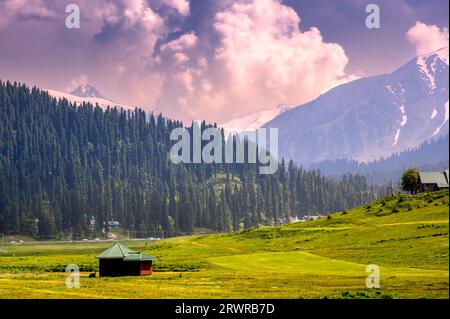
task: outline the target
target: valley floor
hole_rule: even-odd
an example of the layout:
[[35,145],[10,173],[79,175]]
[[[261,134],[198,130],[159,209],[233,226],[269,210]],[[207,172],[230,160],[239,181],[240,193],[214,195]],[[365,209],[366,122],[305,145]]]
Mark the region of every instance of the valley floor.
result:
[[[448,229],[449,217],[448,192],[438,192],[411,197],[404,195],[388,197],[371,204],[346,212],[333,214],[315,221],[249,230],[237,233],[181,237],[152,242],[143,240],[124,242],[131,249],[148,253],[158,258],[153,275],[145,277],[89,278],[87,274],[98,269],[96,255],[112,243],[38,244],[26,244],[14,246],[0,246],[0,298],[353,298],[449,298],[449,244]],[[68,289],[65,285],[65,266],[72,263],[77,264],[81,270],[79,289]],[[366,267],[369,263],[380,266],[380,289],[366,289]]]

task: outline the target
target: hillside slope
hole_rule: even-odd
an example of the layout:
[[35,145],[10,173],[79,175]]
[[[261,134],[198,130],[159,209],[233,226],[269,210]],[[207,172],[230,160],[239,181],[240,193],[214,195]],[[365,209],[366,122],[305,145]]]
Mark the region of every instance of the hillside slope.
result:
[[[449,206],[448,191],[410,196],[404,195],[387,197],[368,205],[308,222],[249,230],[237,233],[169,238],[153,244],[149,240],[124,242],[129,247],[138,251],[144,251],[157,257],[154,275],[149,277],[99,278],[87,278],[88,273],[82,274],[81,281],[82,289],[60,289],[65,277],[64,268],[68,263],[77,263],[82,271],[98,270],[95,255],[111,244],[106,243],[70,244],[44,244],[13,246],[0,246],[4,252],[0,253],[0,298],[9,297],[95,298],[102,297],[135,298],[372,298],[411,298],[423,297],[448,298],[449,273],[449,244],[448,240]],[[381,289],[369,290],[365,286],[367,264],[377,264],[381,270]]]

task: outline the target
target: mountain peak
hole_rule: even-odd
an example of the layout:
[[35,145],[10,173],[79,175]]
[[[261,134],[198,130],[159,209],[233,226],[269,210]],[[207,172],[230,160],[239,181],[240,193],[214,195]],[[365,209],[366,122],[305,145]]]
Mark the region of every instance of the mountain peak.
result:
[[69,93],[71,94],[80,97],[87,97],[104,98],[104,96],[94,87],[90,85],[81,85],[76,89]]
[[104,108],[116,106],[125,109],[129,109],[133,110],[134,108],[124,105],[116,103],[102,96],[102,94],[95,88],[91,86],[87,85],[83,85],[72,91],[71,94],[51,89],[45,89],[50,95],[58,99],[64,99],[64,98],[73,103],[81,104],[86,102],[94,105],[98,104],[100,107]]

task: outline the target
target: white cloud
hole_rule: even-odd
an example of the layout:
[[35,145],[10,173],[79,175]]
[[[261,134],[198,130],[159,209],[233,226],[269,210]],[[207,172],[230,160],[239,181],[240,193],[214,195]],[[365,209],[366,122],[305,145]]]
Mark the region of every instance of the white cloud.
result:
[[184,87],[188,94],[190,94],[194,91],[193,82],[193,69],[188,69],[182,72],[179,72],[175,74],[175,79],[177,79]]
[[[134,36],[131,36],[126,49],[129,51],[135,51],[134,53],[138,55],[147,55],[152,53],[154,49],[157,40],[164,35],[165,24],[163,18],[161,17],[149,7],[145,0],[123,0],[125,7],[123,14],[124,18],[124,23],[122,32],[132,32]],[[118,37],[118,41],[124,41],[126,37]],[[146,50],[143,53],[142,50]]]
[[197,42],[197,36],[192,32],[181,35],[179,38],[178,38],[167,43],[161,46],[161,51],[171,50],[174,51],[180,51],[191,48],[195,46]]
[[260,108],[265,101],[274,105],[282,103],[293,104],[306,102],[336,84],[342,77],[346,76],[344,69],[348,60],[342,47],[337,44],[323,42],[320,32],[316,27],[304,32],[299,29],[300,18],[292,8],[282,5],[279,1],[271,0],[261,0],[248,4],[234,4],[230,10],[217,14],[214,27],[221,36],[221,45],[216,51],[216,58],[224,63],[230,80],[230,88],[236,97],[243,100],[254,101],[248,108]]
[[[135,0],[99,1],[78,0],[83,17],[82,26],[68,41],[72,52],[76,51],[77,63],[72,69],[69,79],[78,74],[85,74],[85,80],[80,76],[70,82],[71,87],[87,81],[101,82],[101,87],[108,88],[104,95],[122,104],[131,104],[149,108],[157,107],[167,115],[180,119],[201,118],[210,121],[223,121],[260,109],[266,109],[280,104],[297,105],[312,99],[335,85],[355,78],[344,71],[349,59],[339,44],[325,42],[317,28],[300,30],[300,16],[290,7],[282,4],[281,0],[250,0],[222,1],[217,7],[220,11],[214,16],[210,30],[201,33],[187,32],[169,42],[166,36],[180,31],[179,19],[164,18],[160,13],[168,7],[174,8],[173,12],[181,16],[190,15],[189,0]],[[45,17],[56,26],[65,15],[65,2],[36,0],[0,0],[0,24],[21,13]],[[155,50],[157,43],[162,43],[159,52]],[[33,4],[27,9],[21,9],[28,3]],[[49,37],[49,42],[59,39]]]
[[158,40],[165,38],[170,31],[163,17],[153,10],[145,0],[122,0],[117,2],[111,3],[107,6],[98,6],[94,12],[97,18],[101,15],[102,26],[96,36],[98,49],[93,53],[100,64],[98,68],[105,74],[105,80],[110,82],[122,96],[127,96],[128,100],[115,99],[124,104],[129,103],[148,109],[154,107],[154,103],[160,92],[165,75],[153,69],[160,64],[160,57],[154,56],[155,46]]
[[[207,61],[199,39],[191,32],[161,47],[167,55],[170,49],[177,52],[185,52],[189,47],[191,60],[189,68],[175,75],[176,80],[183,83],[182,89],[178,90],[169,85],[166,94],[180,94],[183,98],[182,109],[189,105],[190,111],[197,118],[205,118],[209,120],[226,120],[249,112],[282,104],[297,105],[308,101],[334,86],[356,78],[354,75],[346,74],[345,70],[348,60],[343,48],[338,44],[324,42],[319,30],[315,28],[305,31],[299,29],[300,18],[294,10],[277,0],[256,0],[248,2],[233,4],[215,15],[213,29],[219,41],[213,54]],[[177,103],[175,98],[166,104]]]
[[0,2],[0,27],[5,25],[12,19],[19,16],[23,18],[54,18],[58,16],[57,12],[46,5],[44,1],[40,0],[4,0]]
[[213,88],[212,84],[206,79],[203,79],[201,83],[201,86],[204,92],[209,93]]
[[127,19],[126,18],[126,22],[130,28],[136,28],[136,26],[140,26],[147,30],[154,30],[160,28],[163,23],[163,19],[155,12],[149,7],[145,0],[123,0],[125,6],[124,15]]
[[437,50],[444,47],[448,47],[449,33],[447,28],[440,28],[435,25],[428,25],[419,21],[417,21],[415,25],[408,30],[406,37],[410,42],[416,46],[416,53],[419,55],[429,53]]
[[15,14],[20,15],[24,17],[53,17],[57,16],[56,12],[52,10],[45,5],[44,1],[40,0],[7,0],[2,3],[4,7],[3,9],[7,10]]
[[208,66],[208,62],[206,58],[204,57],[199,57],[197,60],[197,65],[198,63],[199,67],[204,68]]
[[175,64],[184,64],[189,61],[189,57],[186,54],[178,52],[174,55]]
[[81,86],[84,86],[90,83],[88,81],[88,76],[85,74],[80,74],[79,76],[71,80],[68,85],[65,89],[66,92],[69,93]]
[[162,0],[162,2],[166,5],[171,7],[177,10],[178,13],[183,16],[188,16],[190,13],[190,7],[189,0]]

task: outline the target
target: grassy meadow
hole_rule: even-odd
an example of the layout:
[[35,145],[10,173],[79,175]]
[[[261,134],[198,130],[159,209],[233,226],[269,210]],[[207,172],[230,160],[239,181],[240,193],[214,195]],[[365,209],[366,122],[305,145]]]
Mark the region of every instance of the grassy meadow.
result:
[[[332,214],[314,221],[248,230],[230,234],[199,235],[166,239],[156,242],[145,240],[122,242],[135,251],[143,251],[158,258],[152,277],[88,278],[89,273],[98,270],[98,260],[94,257],[113,243],[33,243],[0,246],[0,298],[449,298],[449,204],[448,191],[411,196],[401,195],[384,198],[374,203],[351,210]],[[68,289],[65,285],[65,266],[72,263],[77,264],[81,271],[79,289]],[[367,289],[364,284],[368,274],[365,270],[368,264],[377,264],[381,270],[381,289]]]

